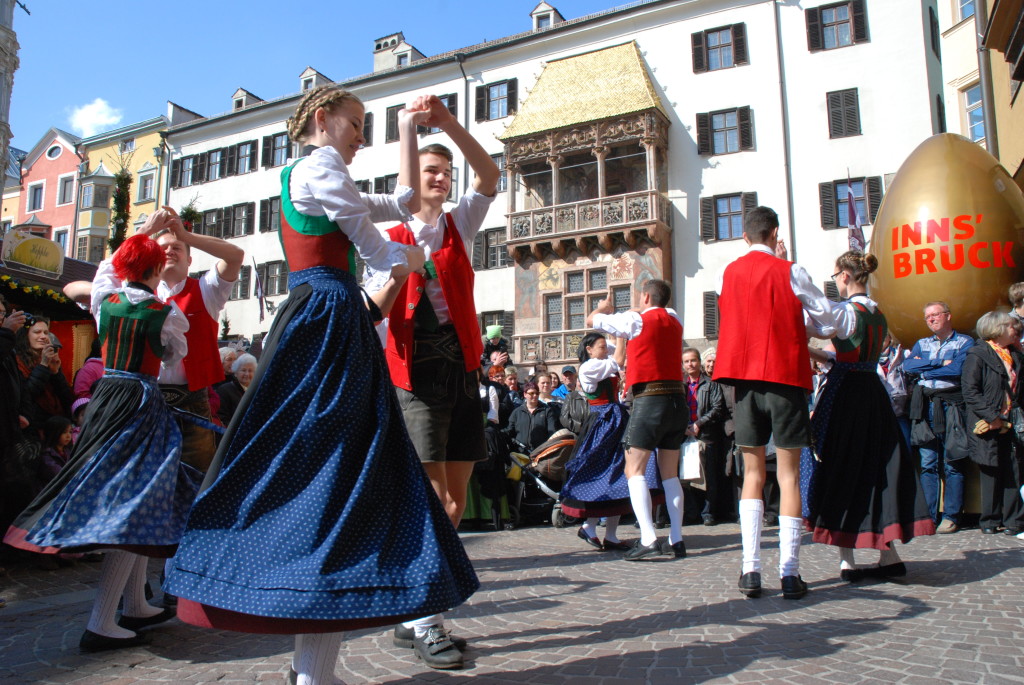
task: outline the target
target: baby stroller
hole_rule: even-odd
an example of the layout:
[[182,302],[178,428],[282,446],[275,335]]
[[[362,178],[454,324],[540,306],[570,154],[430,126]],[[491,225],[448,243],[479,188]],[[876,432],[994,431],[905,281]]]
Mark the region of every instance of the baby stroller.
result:
[[[559,493],[565,478],[565,465],[569,459],[576,441],[576,434],[562,428],[528,455],[523,452],[511,451],[512,464],[507,474],[508,480],[512,481],[508,498],[513,526],[550,522],[556,527],[569,526],[569,518],[562,513],[559,500]],[[516,442],[517,447],[525,451],[525,446]]]

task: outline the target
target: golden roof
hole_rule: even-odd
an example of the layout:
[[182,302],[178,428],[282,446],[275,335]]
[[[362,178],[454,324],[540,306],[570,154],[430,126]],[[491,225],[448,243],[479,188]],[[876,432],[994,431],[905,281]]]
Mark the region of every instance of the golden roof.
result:
[[624,44],[551,61],[545,65],[537,81],[510,124],[499,138],[504,141],[517,137],[656,108],[665,113],[635,41]]

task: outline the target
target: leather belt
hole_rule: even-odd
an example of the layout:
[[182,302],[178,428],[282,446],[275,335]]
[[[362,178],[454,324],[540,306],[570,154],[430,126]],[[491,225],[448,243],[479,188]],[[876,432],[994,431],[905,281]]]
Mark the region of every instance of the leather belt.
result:
[[428,333],[418,330],[414,331],[413,350],[413,361],[424,361],[432,359],[443,359],[455,363],[462,363],[464,359],[462,350],[454,326],[447,324],[440,327],[437,332]]
[[634,399],[639,397],[660,395],[679,394],[685,393],[685,384],[681,381],[653,381],[649,382],[633,384],[632,389]]

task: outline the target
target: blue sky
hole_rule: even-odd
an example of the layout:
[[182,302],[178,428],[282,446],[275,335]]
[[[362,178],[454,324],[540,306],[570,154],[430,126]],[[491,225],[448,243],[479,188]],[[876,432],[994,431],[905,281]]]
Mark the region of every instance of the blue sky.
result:
[[[267,100],[298,90],[298,76],[308,64],[333,79],[342,80],[371,72],[373,39],[399,31],[426,56],[529,30],[530,12],[540,0],[372,0],[368,2],[327,0],[299,3],[264,0],[177,0],[165,3],[146,0],[23,0],[32,15],[15,7],[14,26],[20,46],[20,69],[15,73],[11,107],[12,146],[29,150],[52,125],[80,135],[90,135],[165,114],[167,99],[206,116],[229,111],[231,94],[240,86]],[[551,0],[551,4],[568,20],[625,4],[626,0]]]

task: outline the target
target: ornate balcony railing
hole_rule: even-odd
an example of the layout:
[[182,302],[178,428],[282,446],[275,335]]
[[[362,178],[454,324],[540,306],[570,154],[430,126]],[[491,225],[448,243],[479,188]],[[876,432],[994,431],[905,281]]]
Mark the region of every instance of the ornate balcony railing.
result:
[[643,224],[658,221],[667,224],[667,200],[658,190],[647,190],[638,192],[532,209],[508,214],[509,228],[507,243],[513,244],[574,237],[580,234],[627,228],[634,224]]
[[[571,330],[517,334],[513,336],[516,353],[514,357],[514,362],[521,365],[528,366],[540,361],[550,363],[577,363],[577,353],[581,340],[590,329]],[[557,367],[548,367],[557,372]]]

